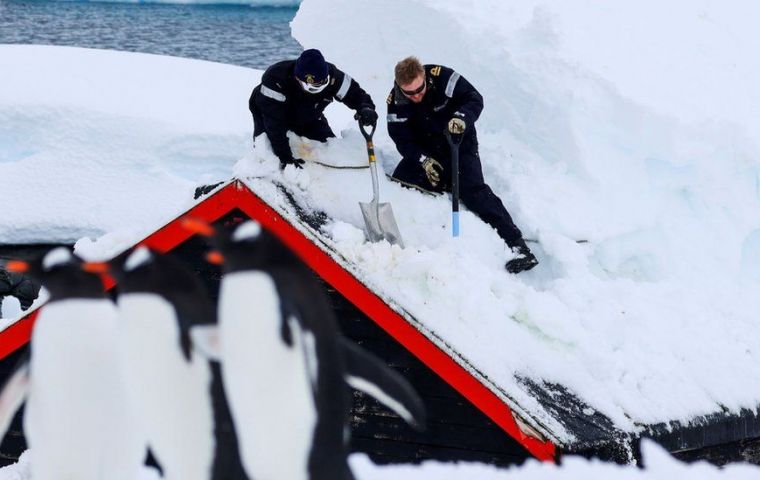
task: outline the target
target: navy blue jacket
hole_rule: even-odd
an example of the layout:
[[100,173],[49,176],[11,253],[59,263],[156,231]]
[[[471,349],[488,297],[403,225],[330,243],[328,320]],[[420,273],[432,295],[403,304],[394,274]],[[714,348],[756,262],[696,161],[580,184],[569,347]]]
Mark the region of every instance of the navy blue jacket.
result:
[[388,131],[404,160],[419,161],[422,155],[437,158],[449,158],[449,147],[444,134],[450,119],[457,115],[467,122],[465,141],[475,137],[474,123],[479,117],[483,108],[483,98],[473,85],[451,68],[438,65],[425,65],[427,90],[421,103],[416,104],[410,101],[401,91],[399,86],[395,84],[387,99],[388,107]]
[[294,126],[301,127],[314,122],[324,121],[323,113],[325,108],[336,99],[350,108],[357,111],[365,107],[375,108],[370,96],[364,91],[356,81],[329,62],[329,84],[322,92],[314,94],[303,91],[294,74],[295,60],[280,61],[269,67],[264,73],[260,84],[253,91],[249,101],[249,108],[254,117],[258,114],[263,120],[264,131],[271,142],[274,153],[282,160],[291,160],[293,156],[285,133]]

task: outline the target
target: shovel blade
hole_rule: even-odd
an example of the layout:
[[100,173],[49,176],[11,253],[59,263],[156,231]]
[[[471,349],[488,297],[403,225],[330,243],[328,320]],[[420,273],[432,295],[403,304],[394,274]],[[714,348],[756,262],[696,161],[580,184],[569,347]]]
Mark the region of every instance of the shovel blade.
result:
[[381,203],[377,204],[373,202],[367,203],[359,203],[365,223],[365,231],[368,239],[372,242],[377,242],[386,239],[389,243],[403,246],[402,238],[394,217],[391,205],[388,203]]

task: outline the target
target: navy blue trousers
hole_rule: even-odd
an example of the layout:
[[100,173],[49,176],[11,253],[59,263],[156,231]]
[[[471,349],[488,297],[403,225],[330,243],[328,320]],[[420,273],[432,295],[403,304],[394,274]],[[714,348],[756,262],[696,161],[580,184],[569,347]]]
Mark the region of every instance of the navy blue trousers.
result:
[[[484,221],[495,229],[500,237],[511,247],[523,245],[522,233],[513,221],[501,200],[484,181],[481,163],[478,152],[478,143],[475,133],[465,136],[460,146],[459,157],[459,170],[460,202]],[[444,138],[443,143],[431,148],[423,148],[424,154],[434,158],[443,166],[440,183],[436,187],[430,183],[420,162],[412,159],[403,159],[396,168],[392,176],[399,181],[419,187],[425,190],[441,193],[451,190],[451,179],[452,171],[450,149]]]

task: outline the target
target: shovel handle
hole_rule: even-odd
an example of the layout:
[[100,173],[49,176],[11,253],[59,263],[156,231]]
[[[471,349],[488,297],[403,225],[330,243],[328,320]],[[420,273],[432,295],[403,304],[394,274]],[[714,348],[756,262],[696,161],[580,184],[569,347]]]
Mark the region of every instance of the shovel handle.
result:
[[451,133],[447,127],[444,131],[444,134],[451,148],[458,148],[462,141],[464,134],[459,134]]
[[376,122],[371,126],[371,130],[367,131],[365,128],[366,126],[359,123],[359,128],[362,134],[367,141],[372,141],[372,138],[377,126]]
[[444,132],[451,149],[452,183],[452,237],[458,237],[460,232],[459,223],[459,149],[463,136],[462,134],[452,134],[447,128]]
[[376,162],[376,158],[372,138],[374,133],[376,129],[376,124],[373,124],[370,131],[365,130],[365,126],[359,123],[359,128],[366,141],[368,156],[370,165],[372,165]]

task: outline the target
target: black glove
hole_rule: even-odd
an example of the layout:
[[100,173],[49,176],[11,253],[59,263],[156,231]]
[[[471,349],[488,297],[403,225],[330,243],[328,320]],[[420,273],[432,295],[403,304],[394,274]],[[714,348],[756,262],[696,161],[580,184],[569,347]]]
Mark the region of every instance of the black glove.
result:
[[373,108],[369,107],[363,107],[355,114],[354,118],[357,119],[362,126],[372,126],[376,125],[378,118],[378,114]]
[[289,165],[293,165],[296,169],[303,169],[303,165],[305,164],[305,161],[299,158],[292,158],[290,159],[284,160],[280,159],[280,169],[281,171],[285,169],[285,167]]

